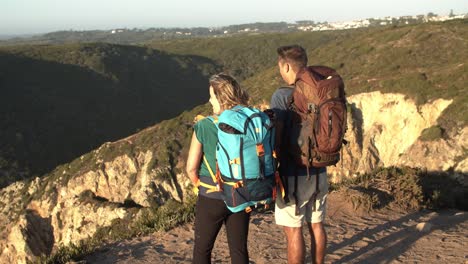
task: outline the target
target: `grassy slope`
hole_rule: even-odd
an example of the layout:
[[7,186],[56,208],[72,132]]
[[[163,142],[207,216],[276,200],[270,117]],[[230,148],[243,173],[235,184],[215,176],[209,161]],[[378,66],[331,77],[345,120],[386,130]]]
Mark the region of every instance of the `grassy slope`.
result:
[[[174,117],[183,111],[205,102],[209,96],[204,93],[207,89],[207,76],[217,71],[215,63],[203,57],[171,55],[149,48],[130,46],[103,44],[73,44],[58,46],[25,46],[0,48],[0,137],[0,171],[9,171],[14,178],[22,171],[25,177],[45,173],[58,165],[90,151],[106,141],[114,141],[160,121]],[[0,174],[0,187],[12,180]]]
[[224,70],[234,75],[241,80],[258,75],[263,70],[276,64],[276,49],[279,45],[283,45],[297,43],[309,48],[313,48],[317,47],[346,38],[351,36],[352,31],[336,31],[332,32],[295,33],[283,34],[265,34],[248,36],[213,38],[193,39],[154,42],[144,44],[147,46],[166,51],[171,53],[187,55],[196,55],[206,57],[215,61],[219,64],[224,66]]
[[466,89],[468,74],[468,19],[439,23],[429,23],[417,25],[327,32],[317,32],[282,34],[268,34],[249,37],[239,37],[215,39],[185,40],[166,42],[156,42],[147,45],[176,54],[191,54],[205,56],[216,61],[225,66],[227,71],[232,73],[241,80],[246,80],[242,83],[250,92],[256,102],[263,100],[268,101],[272,93],[282,83],[276,68],[276,47],[287,44],[298,43],[304,46],[308,51],[310,64],[321,64],[335,67],[345,79],[347,95],[378,90],[384,92],[400,92],[413,98],[420,104],[436,98],[454,99],[454,103],[444,112],[439,121],[445,130],[466,125],[468,120],[467,106],[468,96]]

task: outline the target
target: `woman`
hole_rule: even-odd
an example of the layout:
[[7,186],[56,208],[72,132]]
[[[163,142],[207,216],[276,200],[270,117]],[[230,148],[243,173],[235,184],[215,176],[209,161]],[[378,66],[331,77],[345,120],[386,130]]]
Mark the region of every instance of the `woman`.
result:
[[248,254],[247,243],[249,219],[250,215],[244,211],[233,213],[229,211],[216,188],[213,173],[215,173],[216,161],[217,128],[215,124],[216,116],[220,115],[224,110],[229,109],[237,105],[247,105],[249,99],[247,93],[241,89],[237,81],[232,77],[226,74],[218,74],[212,76],[209,81],[210,102],[213,108],[214,118],[204,118],[195,124],[187,162],[187,173],[193,183],[199,190],[198,198],[196,206],[195,231],[195,243],[193,255],[193,263],[211,263],[211,253],[218,233],[223,223],[225,223],[230,254],[231,258],[231,262],[237,264],[248,263]]

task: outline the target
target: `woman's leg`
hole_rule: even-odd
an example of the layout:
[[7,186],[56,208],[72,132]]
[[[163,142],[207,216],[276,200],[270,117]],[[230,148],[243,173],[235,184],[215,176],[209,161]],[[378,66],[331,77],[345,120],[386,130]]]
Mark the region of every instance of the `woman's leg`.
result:
[[211,253],[218,233],[225,219],[225,210],[226,206],[222,200],[208,198],[199,194],[196,206],[195,229],[195,244],[193,254],[193,264],[202,264],[211,263]]
[[227,237],[230,251],[231,259],[231,263],[236,264],[249,264],[248,246],[247,248],[248,233],[250,214],[243,211],[232,214],[233,213],[229,214],[226,219],[226,225]]

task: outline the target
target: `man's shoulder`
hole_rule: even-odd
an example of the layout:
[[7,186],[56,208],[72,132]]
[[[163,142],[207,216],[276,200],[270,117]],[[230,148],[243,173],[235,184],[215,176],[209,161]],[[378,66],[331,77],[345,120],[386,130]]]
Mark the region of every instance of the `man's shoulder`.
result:
[[270,106],[272,109],[276,109],[285,110],[288,108],[288,104],[289,98],[291,95],[294,89],[293,87],[279,87],[271,97]]
[[292,86],[284,86],[279,88],[274,92],[272,96],[272,100],[278,99],[285,98],[289,97],[292,93],[294,89],[294,87]]
[[292,93],[294,89],[294,86],[283,86],[279,88],[274,92],[273,96],[274,95],[288,95]]

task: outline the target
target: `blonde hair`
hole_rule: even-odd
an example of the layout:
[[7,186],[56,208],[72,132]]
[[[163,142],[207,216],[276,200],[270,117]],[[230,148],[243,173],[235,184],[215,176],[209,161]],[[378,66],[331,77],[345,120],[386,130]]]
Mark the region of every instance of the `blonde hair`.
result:
[[209,82],[218,101],[220,105],[223,110],[232,108],[237,105],[241,105],[248,106],[249,97],[246,91],[243,90],[235,79],[235,78],[227,74],[220,73],[214,75],[210,77]]

